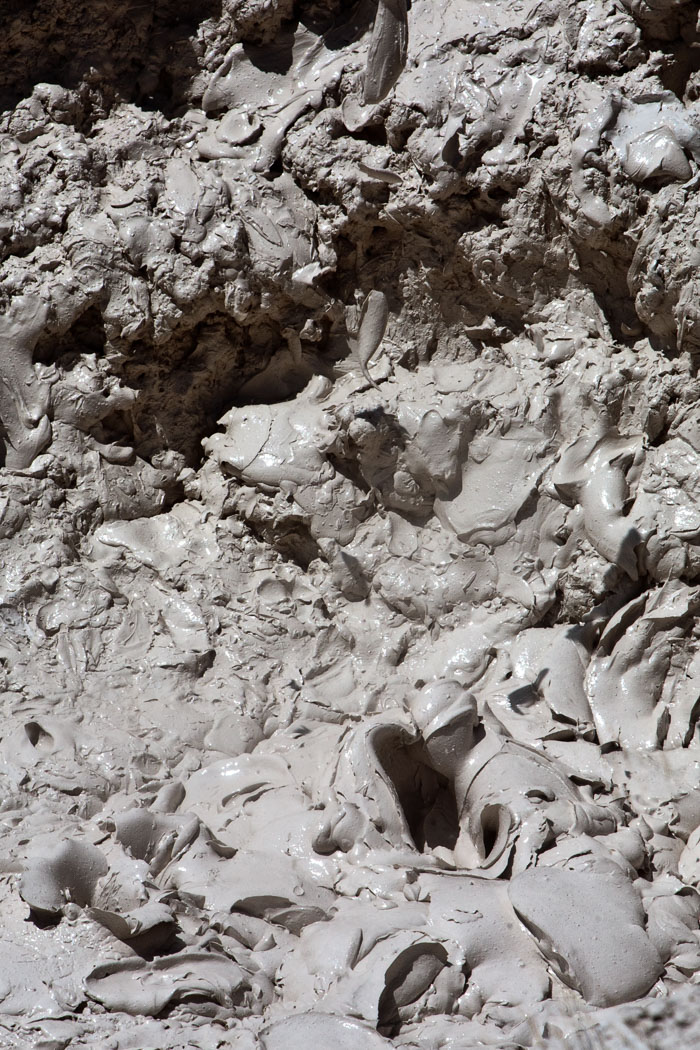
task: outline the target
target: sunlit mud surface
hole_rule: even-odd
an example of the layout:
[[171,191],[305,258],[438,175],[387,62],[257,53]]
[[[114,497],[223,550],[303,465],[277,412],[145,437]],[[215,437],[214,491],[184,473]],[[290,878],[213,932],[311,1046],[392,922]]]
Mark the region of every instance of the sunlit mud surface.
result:
[[305,0],[67,4],[19,0],[1,22],[0,120],[0,1047],[47,1050],[346,1050],[558,1047],[576,1050],[691,1046],[699,1042],[700,897],[700,45],[696,4],[679,0]]

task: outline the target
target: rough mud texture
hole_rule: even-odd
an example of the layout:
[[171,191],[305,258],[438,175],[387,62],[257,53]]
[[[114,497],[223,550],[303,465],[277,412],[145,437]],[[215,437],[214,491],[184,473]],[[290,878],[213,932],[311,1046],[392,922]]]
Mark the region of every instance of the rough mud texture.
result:
[[696,3],[672,0],[366,0],[76,3],[21,0],[2,21],[0,142],[0,671],[0,1047],[275,1050],[556,1046],[574,1048],[696,1045],[700,958],[700,379],[700,41]]

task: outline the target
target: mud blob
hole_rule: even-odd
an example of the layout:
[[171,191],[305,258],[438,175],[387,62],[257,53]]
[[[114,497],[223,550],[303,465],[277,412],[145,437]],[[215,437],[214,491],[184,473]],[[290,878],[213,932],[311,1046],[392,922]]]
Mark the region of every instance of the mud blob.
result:
[[516,913],[537,938],[539,946],[559,976],[578,990],[588,1002],[601,1006],[608,1006],[639,997],[649,990],[663,969],[662,959],[645,933],[645,914],[637,894],[622,875],[541,869],[522,873],[510,881],[508,893]]

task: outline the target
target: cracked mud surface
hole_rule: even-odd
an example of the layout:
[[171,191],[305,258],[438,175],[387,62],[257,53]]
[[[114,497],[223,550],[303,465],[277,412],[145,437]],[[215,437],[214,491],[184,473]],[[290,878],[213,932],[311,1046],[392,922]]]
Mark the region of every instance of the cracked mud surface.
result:
[[117,1050],[275,1050],[556,1046],[664,1048],[695,1043],[700,944],[700,378],[700,37],[695,4],[681,0],[412,1],[254,0],[66,5],[15,3],[0,40],[0,704],[0,1047]]

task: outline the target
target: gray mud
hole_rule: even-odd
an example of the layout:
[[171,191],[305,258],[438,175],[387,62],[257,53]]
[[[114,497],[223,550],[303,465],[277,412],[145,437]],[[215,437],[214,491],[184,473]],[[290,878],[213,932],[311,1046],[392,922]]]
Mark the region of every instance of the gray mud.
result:
[[2,8],[0,70],[0,1047],[51,1050],[309,1050],[463,1050],[468,1047],[667,1048],[697,1043],[700,891],[700,37],[696,4],[682,0],[367,0],[75,3],[21,1]]

